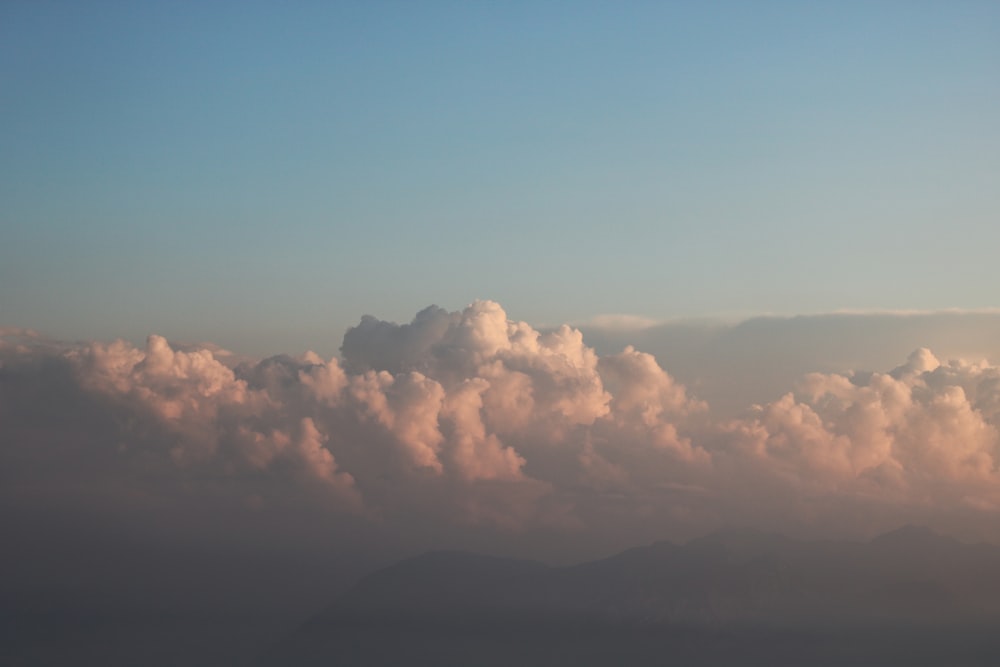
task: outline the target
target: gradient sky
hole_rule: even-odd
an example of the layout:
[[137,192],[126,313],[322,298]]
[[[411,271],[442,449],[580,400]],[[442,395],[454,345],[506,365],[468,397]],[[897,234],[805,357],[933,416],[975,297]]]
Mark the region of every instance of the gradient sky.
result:
[[152,331],[180,340],[209,340],[249,353],[312,348],[328,354],[363,312],[401,321],[432,301],[453,310],[477,298],[497,299],[515,318],[546,325],[622,312],[658,319],[740,314],[995,306],[1000,264],[1000,4],[994,2],[732,3],[257,3],[83,3],[5,2],[0,9],[0,324],[32,327],[60,337],[141,338]]

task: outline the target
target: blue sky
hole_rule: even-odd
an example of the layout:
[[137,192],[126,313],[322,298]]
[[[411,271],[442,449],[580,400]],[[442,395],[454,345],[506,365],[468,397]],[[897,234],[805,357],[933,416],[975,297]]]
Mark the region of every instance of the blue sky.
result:
[[141,338],[152,331],[183,340],[212,340],[241,351],[336,350],[343,330],[365,313],[403,321],[431,302],[453,310],[479,297],[500,301],[511,316],[544,325],[621,312],[657,319],[864,309],[978,308],[998,305],[1000,223],[1000,5],[992,2],[740,3],[270,3],[8,3],[0,7],[0,324],[31,327],[62,337]]

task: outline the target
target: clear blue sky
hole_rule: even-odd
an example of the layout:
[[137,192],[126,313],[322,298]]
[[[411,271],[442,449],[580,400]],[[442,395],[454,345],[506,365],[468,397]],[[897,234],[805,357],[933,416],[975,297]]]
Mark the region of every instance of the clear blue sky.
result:
[[70,3],[9,1],[0,5],[0,324],[33,327],[59,337],[141,337],[152,331],[183,340],[211,340],[246,352],[336,350],[343,329],[365,313],[405,320],[430,302],[454,309],[476,298],[497,299],[514,317],[542,325],[619,312],[659,318],[866,308],[968,308],[1000,305],[1000,2],[636,2]]

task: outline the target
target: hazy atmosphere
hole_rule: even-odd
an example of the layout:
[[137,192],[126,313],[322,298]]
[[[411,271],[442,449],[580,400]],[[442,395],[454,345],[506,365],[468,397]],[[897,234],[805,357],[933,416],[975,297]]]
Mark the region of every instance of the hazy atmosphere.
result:
[[[995,3],[445,3],[10,3],[0,8],[0,529],[6,537],[0,555],[0,660],[10,664],[612,664],[627,643],[626,664],[726,664],[741,653],[753,664],[866,664],[875,648],[899,663],[995,664],[1000,644],[977,633],[1000,618],[985,592],[1000,590],[1000,262],[1000,7]],[[853,632],[835,657],[829,629]],[[565,638],[598,626],[593,644]],[[902,634],[869,635],[882,622]],[[378,647],[407,646],[406,658]]]

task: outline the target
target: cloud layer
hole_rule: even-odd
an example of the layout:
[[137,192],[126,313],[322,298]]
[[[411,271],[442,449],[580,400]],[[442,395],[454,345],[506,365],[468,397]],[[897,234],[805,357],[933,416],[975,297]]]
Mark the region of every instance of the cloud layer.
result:
[[377,524],[431,523],[516,531],[651,535],[671,527],[748,523],[789,526],[908,520],[961,516],[986,525],[1000,508],[1000,368],[983,361],[940,361],[927,349],[917,349],[901,366],[883,371],[807,375],[780,398],[721,418],[647,354],[631,347],[600,357],[576,329],[565,326],[545,332],[509,319],[499,304],[480,300],[457,313],[430,306],[403,326],[366,316],[345,335],[340,358],[324,360],[311,353],[240,363],[218,348],[177,346],[154,334],[141,349],[125,342],[72,344],[48,340],[30,331],[4,329],[0,338],[0,431],[5,482],[4,503],[11,508],[36,504],[124,502],[143,507],[206,503],[250,510],[269,507],[302,508]]

